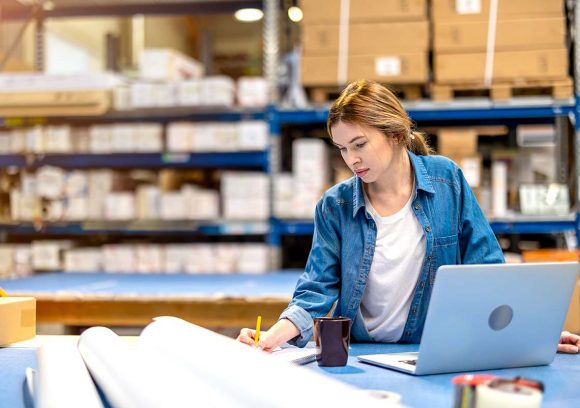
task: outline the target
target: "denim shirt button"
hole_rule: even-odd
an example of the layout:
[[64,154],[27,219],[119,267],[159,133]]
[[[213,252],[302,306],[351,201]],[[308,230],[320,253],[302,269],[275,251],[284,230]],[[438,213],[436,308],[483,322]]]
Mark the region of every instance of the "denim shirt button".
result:
[[421,205],[418,203],[415,204],[415,209],[417,209],[417,210],[421,208]]
[[425,227],[425,231],[428,232],[432,231],[431,230],[430,226],[426,226],[428,227]]
[[421,287],[424,288],[425,288],[425,286],[426,284],[424,280],[422,283],[421,281]]
[[430,256],[429,254],[428,259],[430,262],[433,258],[433,256],[431,255]]
[[405,336],[409,337],[410,335],[411,337],[411,332],[410,331],[406,331],[405,334]]

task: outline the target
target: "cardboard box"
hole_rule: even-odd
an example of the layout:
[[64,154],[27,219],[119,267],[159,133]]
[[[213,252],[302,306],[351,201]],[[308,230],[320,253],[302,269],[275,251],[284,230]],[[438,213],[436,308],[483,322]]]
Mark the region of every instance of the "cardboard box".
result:
[[269,100],[269,95],[268,84],[266,78],[260,77],[240,77],[237,82],[237,101],[240,106],[249,107],[263,107],[267,105]]
[[[489,17],[490,0],[432,0],[431,5],[431,13],[433,22],[446,21],[488,21]],[[554,0],[508,0],[498,2],[497,19],[499,20],[511,18],[540,17],[563,17],[564,5],[564,1]]]
[[[349,9],[350,22],[393,21],[406,21],[426,18],[426,0],[350,0]],[[299,5],[303,12],[303,24],[307,25],[324,23],[325,24],[339,24],[340,16],[341,0],[300,0]]]
[[31,297],[0,297],[0,346],[4,346],[12,343],[29,339],[35,337],[36,333],[36,300]]
[[[429,45],[429,29],[427,21],[418,21],[416,22],[404,22],[353,24],[349,24],[348,41],[348,56],[379,54],[394,52],[428,51]],[[339,37],[340,25],[305,25],[303,29],[303,51],[306,56],[324,55],[337,56],[339,49]],[[386,40],[377,41],[378,38]],[[396,41],[390,41],[396,37]]]
[[477,151],[478,135],[476,129],[466,128],[459,128],[455,129],[440,129],[437,134],[438,139],[437,148],[437,153],[444,156],[451,157],[468,157],[477,155]]
[[[497,22],[494,51],[516,50],[560,48],[565,47],[566,30],[564,18],[537,18],[535,19],[503,20]],[[433,28],[434,50],[438,52],[456,53],[461,52],[486,52],[488,31],[488,21],[479,22],[450,22],[434,23]]]
[[[493,80],[539,80],[562,79],[568,75],[568,57],[566,48],[558,49],[496,52],[494,57]],[[434,70],[436,83],[450,83],[483,81],[486,61],[486,52],[479,53],[449,54],[436,53],[434,57]]]
[[0,101],[0,115],[6,117],[54,116],[82,116],[103,115],[109,110],[112,104],[112,93],[109,91],[96,91],[50,91],[28,92],[3,92]]
[[269,144],[269,130],[268,123],[264,121],[242,121],[237,124],[237,148],[240,150],[265,150]]
[[100,247],[93,247],[91,248],[88,247],[84,248],[77,248],[69,249],[65,254],[64,267],[65,272],[98,272],[103,270],[103,255]]
[[152,48],[150,49],[144,49],[141,53],[139,59],[139,73],[141,78],[151,80],[162,80],[173,81],[181,79],[198,78],[202,77],[204,73],[204,67],[201,63],[194,59],[173,49]]
[[[396,53],[376,55],[356,56],[348,58],[347,75],[347,81],[364,78],[392,84],[403,83],[426,83],[428,76],[428,56],[424,51],[417,53]],[[315,86],[334,85],[338,84],[338,58],[334,56],[303,56],[302,61],[302,81],[303,85]]]

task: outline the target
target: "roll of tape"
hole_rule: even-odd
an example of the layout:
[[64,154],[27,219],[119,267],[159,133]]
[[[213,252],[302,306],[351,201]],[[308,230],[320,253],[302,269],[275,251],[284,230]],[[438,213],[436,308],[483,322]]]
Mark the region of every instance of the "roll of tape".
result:
[[489,383],[480,385],[476,388],[475,408],[540,408],[543,395],[541,391],[535,388],[519,385],[514,382],[506,381],[499,382],[493,381]]

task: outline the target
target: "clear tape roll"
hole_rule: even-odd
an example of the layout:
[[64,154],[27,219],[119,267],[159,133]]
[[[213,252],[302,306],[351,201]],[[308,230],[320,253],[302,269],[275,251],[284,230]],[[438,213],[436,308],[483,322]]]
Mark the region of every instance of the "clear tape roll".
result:
[[479,385],[476,389],[476,401],[475,408],[540,408],[543,395],[541,391],[535,388],[518,385],[512,382],[494,383],[493,381],[487,384]]

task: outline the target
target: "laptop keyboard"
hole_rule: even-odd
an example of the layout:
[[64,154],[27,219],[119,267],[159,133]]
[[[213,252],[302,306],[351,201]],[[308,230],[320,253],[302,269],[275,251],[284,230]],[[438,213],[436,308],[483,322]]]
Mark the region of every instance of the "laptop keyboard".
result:
[[411,360],[403,360],[399,361],[399,362],[411,365],[416,366],[416,364],[417,360],[413,360],[415,359]]

